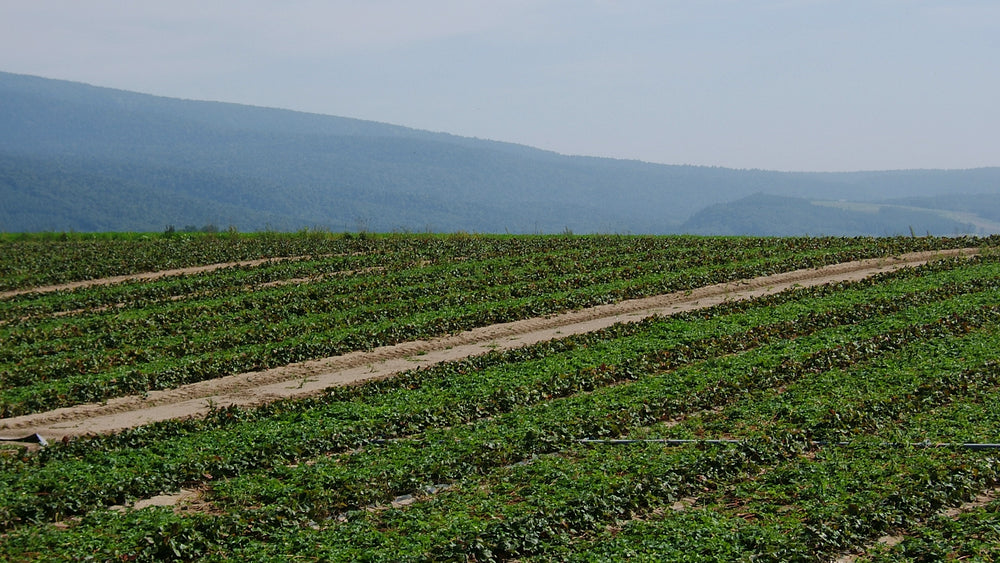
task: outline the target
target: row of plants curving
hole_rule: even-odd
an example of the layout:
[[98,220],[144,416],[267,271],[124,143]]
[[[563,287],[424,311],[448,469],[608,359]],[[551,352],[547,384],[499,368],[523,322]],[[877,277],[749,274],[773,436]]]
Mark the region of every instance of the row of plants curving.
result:
[[[994,352],[1000,342],[1000,260],[986,257],[938,262],[853,283],[787,291],[774,296],[646,321],[409,372],[388,380],[332,390],[314,399],[281,402],[257,409],[222,409],[203,420],[155,424],[109,436],[58,443],[39,452],[0,456],[0,522],[6,533],[0,552],[14,560],[36,556],[138,560],[313,558],[319,560],[606,560],[613,559],[814,561],[866,549],[885,533],[911,534],[893,553],[932,553],[925,538],[950,538],[955,553],[984,552],[941,518],[942,509],[960,505],[998,484],[997,451],[925,446],[922,442],[993,442],[1000,415],[994,407],[1000,373]],[[211,510],[184,515],[160,508],[121,513],[106,508],[184,487],[201,488]],[[735,443],[699,442],[686,445],[580,443],[601,438],[733,439]],[[993,511],[982,507],[962,520],[986,535]],[[392,506],[405,494],[417,502]]]
[[[19,295],[0,300],[0,416],[9,417],[166,388],[219,377],[457,332],[470,328],[795,269],[922,248],[938,248],[970,243],[962,239],[737,239],[637,237],[461,237],[305,238],[314,252],[330,251],[321,257],[291,259],[255,266],[232,267],[207,273],[65,291]],[[216,240],[220,247],[245,242],[236,236]],[[247,244],[268,241],[269,237],[247,238]],[[203,244],[210,239],[195,238],[192,243]]]

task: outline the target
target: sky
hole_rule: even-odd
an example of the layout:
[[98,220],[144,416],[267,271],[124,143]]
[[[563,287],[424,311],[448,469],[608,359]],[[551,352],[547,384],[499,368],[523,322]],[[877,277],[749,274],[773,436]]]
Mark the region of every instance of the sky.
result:
[[172,0],[168,2],[137,2],[133,0],[0,0],[0,70],[181,98],[231,102],[358,118],[453,134],[518,143],[569,154],[748,169],[833,171],[1000,166],[1000,3],[996,0],[467,0]]

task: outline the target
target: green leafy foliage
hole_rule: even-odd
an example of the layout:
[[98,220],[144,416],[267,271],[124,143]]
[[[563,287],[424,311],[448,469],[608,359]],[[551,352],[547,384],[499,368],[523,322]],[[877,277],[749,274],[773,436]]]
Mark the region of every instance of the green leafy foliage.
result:
[[[94,270],[115,273],[172,264],[183,255],[186,266],[225,259],[256,259],[275,251],[307,253],[259,265],[235,266],[209,272],[54,292],[19,294],[0,301],[0,416],[10,416],[95,401],[330,356],[579,308],[861,257],[890,255],[905,250],[946,247],[969,241],[938,239],[891,239],[872,244],[870,239],[717,239],[636,237],[411,237],[245,236],[231,234],[221,237],[121,241],[90,239],[62,259],[73,266],[96,263]],[[11,268],[30,261],[30,256],[61,255],[63,241],[33,241],[24,248],[12,241]],[[149,253],[118,270],[119,254],[131,256],[135,246]],[[85,274],[73,269],[61,279],[76,279]]]
[[[499,560],[816,561],[856,552],[879,561],[995,555],[995,502],[947,514],[1000,484],[999,451],[925,446],[922,442],[995,442],[1000,417],[995,406],[1000,374],[994,351],[1000,346],[1000,261],[989,253],[979,258],[939,261],[850,283],[795,289],[771,295],[413,370],[389,379],[327,390],[322,396],[250,409],[222,408],[204,419],[153,424],[112,435],[57,443],[38,452],[0,451],[0,556],[10,559],[250,560],[296,557],[348,561]],[[318,314],[319,298],[301,316],[315,322],[372,317],[405,339],[399,318],[417,327],[421,308],[469,295],[454,323],[513,317],[714,280],[752,269],[773,270],[893,249],[853,248],[854,240],[778,241],[687,239],[668,241],[560,238],[533,240],[469,238],[370,242],[414,249],[384,256],[359,252],[90,291],[97,308],[126,302],[114,312],[71,313],[81,321],[149,319],[162,341],[194,348],[230,338],[227,327],[245,317],[279,332],[282,320],[265,315],[304,294],[346,299]],[[32,314],[24,307],[6,317],[23,350],[49,350],[45,355],[78,358],[43,331],[71,329],[56,312],[79,306],[58,300]],[[120,512],[107,508],[183,487],[202,489],[207,511],[148,509]],[[644,442],[620,445],[581,443],[588,438],[734,439],[734,443],[697,442],[676,446]],[[360,288],[379,286],[362,274],[339,274],[380,265],[391,287],[375,305]],[[171,325],[189,309],[207,317],[205,344],[171,337],[192,332],[195,322]],[[520,284],[533,284],[541,297],[513,296]],[[891,549],[877,542],[888,533],[905,538]],[[360,296],[356,314],[342,312],[351,295]],[[266,286],[273,281],[301,278],[313,281]]]

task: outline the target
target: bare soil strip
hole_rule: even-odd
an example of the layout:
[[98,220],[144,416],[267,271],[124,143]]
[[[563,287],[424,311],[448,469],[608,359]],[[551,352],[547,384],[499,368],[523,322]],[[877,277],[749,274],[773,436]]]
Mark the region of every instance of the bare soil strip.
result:
[[[310,283],[338,276],[351,276],[385,270],[383,267],[370,267],[357,270],[349,270],[327,273],[305,278],[296,278],[279,280],[263,283],[256,286],[262,288],[279,287],[287,285]],[[130,303],[117,303],[88,309],[77,309],[38,314],[37,317],[46,317],[56,318],[84,314],[98,313],[114,309],[127,307]],[[202,292],[168,297],[167,301],[179,301],[208,294],[208,292]],[[178,270],[172,270],[159,276],[174,275],[169,272],[178,272]],[[20,318],[20,321],[26,321],[34,317],[26,316]],[[8,324],[12,321],[0,321],[0,327]],[[218,269],[224,265],[213,265],[213,269]],[[107,278],[103,280],[91,280],[97,282],[106,282]],[[0,294],[1,299],[4,294]],[[105,283],[99,285],[106,285]]]
[[165,270],[159,271],[124,275],[52,285],[5,291],[0,292],[0,300],[24,294],[35,293],[46,293],[127,282],[156,280],[166,277],[204,273],[232,267],[249,267],[272,263],[310,259],[313,256],[292,256],[288,257],[272,257],[260,259],[230,262]]
[[776,293],[792,287],[805,287],[859,279],[940,258],[976,255],[979,249],[969,249],[915,253],[890,258],[865,260],[790,272],[647,298],[630,300],[546,317],[493,325],[435,339],[409,342],[334,357],[302,362],[263,371],[240,374],[147,394],[113,399],[104,403],[82,405],[0,420],[2,434],[37,433],[49,440],[93,434],[110,433],[162,420],[204,416],[213,408],[233,405],[250,407],[281,399],[304,397],[320,393],[328,387],[387,377],[412,368],[456,360],[494,350],[506,350],[576,334],[591,332],[622,322],[635,322],[650,316],[666,315],[708,307],[728,301],[743,300]]

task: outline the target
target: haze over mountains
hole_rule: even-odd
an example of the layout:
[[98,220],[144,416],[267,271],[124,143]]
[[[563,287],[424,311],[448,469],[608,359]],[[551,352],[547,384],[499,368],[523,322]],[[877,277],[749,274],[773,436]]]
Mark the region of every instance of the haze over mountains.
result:
[[336,231],[396,231],[550,233],[562,232],[793,235],[987,234],[1000,232],[1000,168],[834,173],[740,170],[570,156],[507,143],[461,137],[354,119],[222,103],[180,100],[30,76],[0,73],[0,231],[152,231],[209,225],[242,230],[321,228]]

